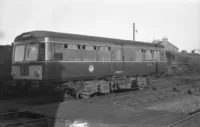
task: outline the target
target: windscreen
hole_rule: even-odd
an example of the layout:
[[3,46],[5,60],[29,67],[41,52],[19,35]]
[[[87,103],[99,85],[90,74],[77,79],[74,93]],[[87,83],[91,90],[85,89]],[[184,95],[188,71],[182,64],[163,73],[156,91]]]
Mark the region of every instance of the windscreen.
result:
[[14,61],[23,61],[24,57],[25,45],[17,45],[16,47],[15,45],[15,49],[14,52],[15,50],[14,55]]
[[34,61],[38,60],[38,46],[40,45],[36,44],[28,44],[26,47],[26,54],[25,52],[26,55],[25,60],[28,61]]
[[24,61],[25,58],[25,61],[37,61],[38,59],[39,48],[39,44],[28,44],[26,45],[16,45],[14,51],[14,59],[12,59],[16,62]]

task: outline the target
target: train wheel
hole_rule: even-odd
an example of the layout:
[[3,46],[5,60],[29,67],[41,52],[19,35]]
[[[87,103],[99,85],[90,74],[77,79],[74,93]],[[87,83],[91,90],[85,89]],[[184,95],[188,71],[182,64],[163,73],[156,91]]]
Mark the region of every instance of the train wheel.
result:
[[77,92],[76,95],[76,99],[89,99],[90,97],[90,95],[87,95],[80,92]]
[[90,95],[80,94],[81,99],[89,99],[90,97]]
[[143,77],[138,77],[137,81],[137,85],[139,90],[144,90],[142,89],[148,88],[149,84],[150,84],[149,79],[149,77],[147,76]]
[[76,94],[76,98],[77,100],[80,99],[80,93],[77,92]]
[[64,98],[66,98],[70,96],[70,92],[67,88],[65,91],[64,89]]

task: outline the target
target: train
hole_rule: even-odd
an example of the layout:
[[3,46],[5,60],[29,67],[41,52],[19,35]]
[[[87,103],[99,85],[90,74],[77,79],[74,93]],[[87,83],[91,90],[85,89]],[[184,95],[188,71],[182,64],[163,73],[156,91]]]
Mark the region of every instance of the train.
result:
[[27,91],[34,88],[38,90],[59,91],[65,92],[64,96],[70,95],[74,96],[78,99],[86,99],[95,94],[108,94],[118,90],[143,89],[149,86],[150,84],[149,80],[151,75],[164,74],[167,67],[165,49],[163,45],[137,41],[116,39],[110,38],[91,36],[66,33],[62,33],[50,31],[30,31],[21,34],[15,38],[12,44],[12,52],[9,52],[11,61],[8,61],[7,64],[9,69],[7,69],[12,78],[12,81],[16,89]]
[[175,56],[174,65],[178,65],[177,66],[180,74],[182,71],[182,73],[193,72],[198,72],[199,74],[200,70],[200,54],[196,53],[188,53],[182,52],[178,52],[174,54],[176,55]]
[[149,82],[149,76],[158,73],[164,73],[166,68],[166,60],[164,47],[161,45],[154,44],[136,41],[125,40],[108,38],[91,36],[63,33],[48,31],[30,31],[17,36],[12,44],[13,49],[12,58],[12,72],[11,70],[12,79],[15,83],[15,86],[26,91],[31,88],[36,87],[40,89],[57,90],[65,91],[66,93],[70,93],[76,96],[76,98],[88,98],[94,94],[98,93],[105,94],[121,89],[129,89],[136,88],[142,89],[148,86]]

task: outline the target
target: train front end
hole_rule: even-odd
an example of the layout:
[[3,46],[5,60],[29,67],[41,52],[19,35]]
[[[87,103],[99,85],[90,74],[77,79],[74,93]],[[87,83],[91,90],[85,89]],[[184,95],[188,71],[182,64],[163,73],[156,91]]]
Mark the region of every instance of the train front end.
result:
[[23,34],[17,37],[13,43],[13,47],[12,64],[12,70],[11,74],[13,79],[15,82],[15,86],[18,88],[22,89],[33,88],[37,88],[43,86],[45,83],[44,69],[45,67],[45,50],[46,45],[45,40],[47,38],[35,38],[29,33],[25,33],[27,34]]

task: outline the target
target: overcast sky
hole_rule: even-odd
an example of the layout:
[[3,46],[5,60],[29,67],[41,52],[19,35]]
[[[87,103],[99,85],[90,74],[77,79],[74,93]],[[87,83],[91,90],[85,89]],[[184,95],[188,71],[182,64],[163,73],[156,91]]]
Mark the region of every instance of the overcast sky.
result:
[[0,44],[10,44],[19,33],[35,30],[47,30],[59,32],[73,33],[80,34],[115,38],[132,40],[132,25],[135,21],[138,32],[136,35],[136,40],[141,41],[146,41],[150,42],[154,39],[162,39],[163,37],[167,37],[171,43],[177,46],[181,50],[186,49],[184,50],[190,51],[193,49],[200,48],[200,0],[0,0]]

